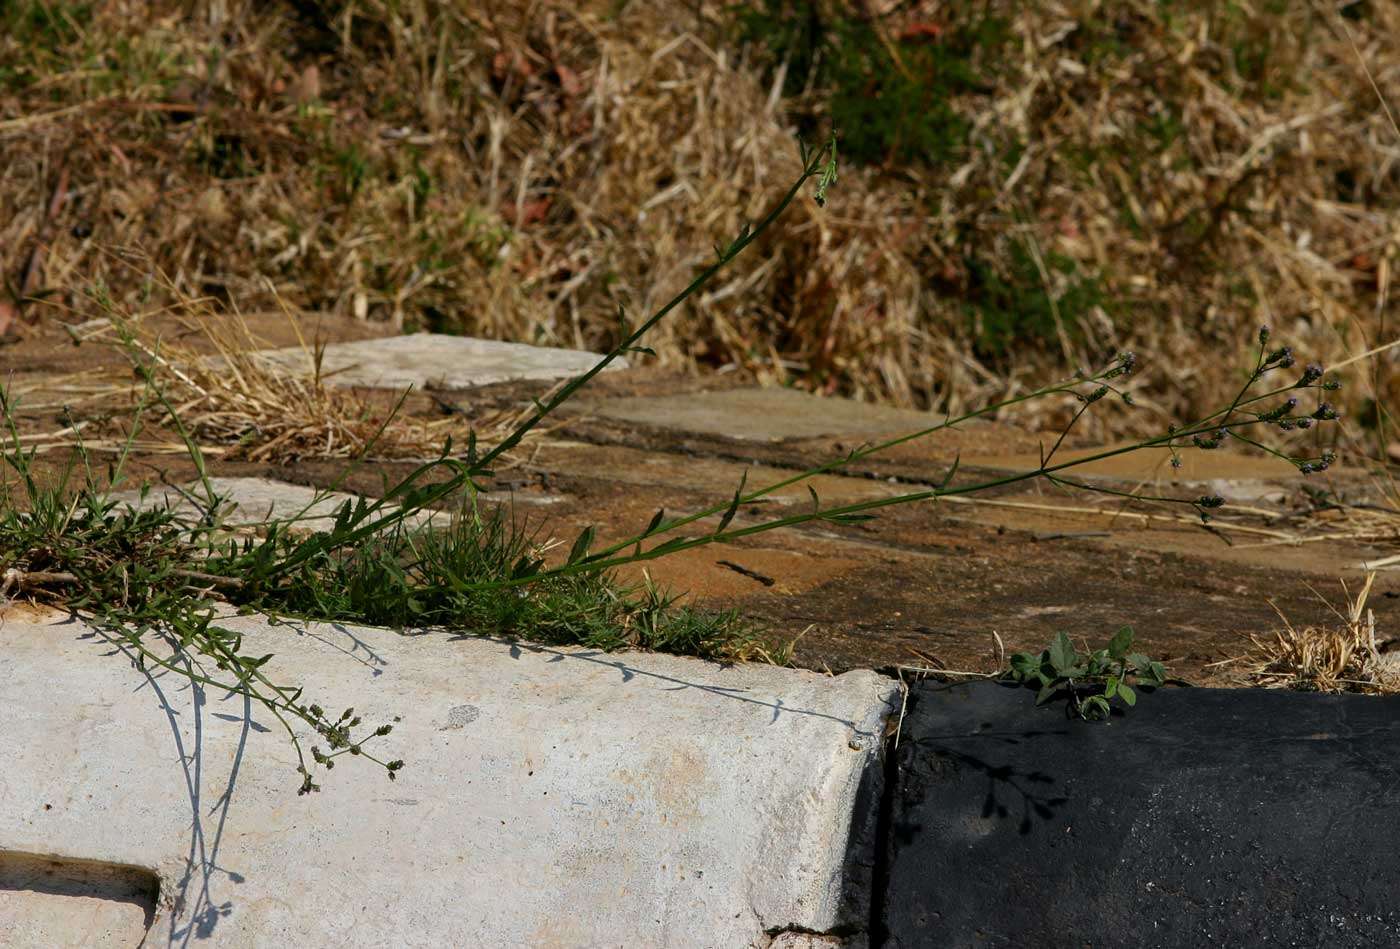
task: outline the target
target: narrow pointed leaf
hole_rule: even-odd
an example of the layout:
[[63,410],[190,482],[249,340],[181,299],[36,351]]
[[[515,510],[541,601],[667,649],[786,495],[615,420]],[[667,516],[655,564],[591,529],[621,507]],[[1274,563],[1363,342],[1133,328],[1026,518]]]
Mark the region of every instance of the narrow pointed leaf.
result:
[[733,519],[740,505],[742,493],[746,483],[747,475],[746,470],[741,477],[741,481],[733,496],[731,503],[722,518],[716,533],[722,533]]
[[958,452],[952,465],[938,486],[938,490],[946,489],[952,481],[958,470],[960,465],[961,452]]
[[661,524],[664,517],[664,508],[661,508],[655,513],[642,536],[644,537],[649,536],[656,531]]
[[575,563],[587,555],[588,550],[592,543],[595,533],[595,528],[591,524],[581,532],[576,539],[571,549],[567,562],[569,564]]

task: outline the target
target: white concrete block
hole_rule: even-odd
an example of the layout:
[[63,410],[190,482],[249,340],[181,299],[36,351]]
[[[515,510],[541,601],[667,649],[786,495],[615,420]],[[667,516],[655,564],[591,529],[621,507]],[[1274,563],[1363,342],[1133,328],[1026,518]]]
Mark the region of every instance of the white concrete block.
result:
[[[185,679],[137,672],[106,638],[75,621],[10,617],[0,625],[0,850],[148,869],[160,879],[158,907],[147,945],[184,944],[191,936],[211,946],[764,946],[778,929],[821,931],[852,921],[861,892],[883,724],[897,696],[894,682],[867,671],[833,677],[763,666],[730,667],[660,655],[550,649],[434,633],[414,635],[326,624],[271,626],[259,616],[230,619],[252,652],[277,654],[263,670],[330,709],[353,705],[368,724],[403,717],[379,751],[408,762],[397,783],[369,764],[344,757],[317,794],[298,798],[294,754],[275,720],[237,695],[191,688]],[[57,944],[36,937],[15,897],[0,891],[0,945]]]
[[[495,383],[524,380],[556,380],[578,375],[590,369],[602,357],[587,351],[546,347],[442,334],[424,333],[330,344],[323,350],[321,370],[327,384],[403,390],[409,387],[443,391],[462,390]],[[310,374],[314,369],[310,351],[299,347],[259,353],[259,359],[295,372]],[[607,371],[627,368],[626,360],[619,359],[610,364]]]
[[[357,496],[342,492],[329,492],[267,478],[249,477],[211,477],[209,482],[215,494],[224,501],[225,523],[230,526],[256,525],[277,519],[299,518],[298,526],[310,530],[329,530],[337,512],[346,501],[355,501]],[[205,503],[204,489],[197,481],[179,488],[156,487],[147,494],[143,506],[168,505],[181,513],[196,514],[196,505],[189,500],[190,495],[201,505]],[[538,506],[560,503],[564,496],[527,493],[491,492],[478,495],[483,502]],[[424,511],[410,516],[404,521],[410,528],[429,524],[445,528],[451,519],[448,511]],[[122,491],[113,496],[120,501],[139,507],[140,496],[138,491]]]
[[[223,502],[220,510],[226,524],[230,527],[261,524],[274,520],[297,518],[299,526],[309,530],[329,530],[337,512],[346,501],[356,501],[356,496],[341,492],[327,492],[309,487],[259,477],[210,477],[209,482],[214,494]],[[179,487],[154,486],[142,501],[139,490],[122,491],[112,495],[117,500],[133,506],[147,508],[167,505],[177,512],[186,515],[194,515],[208,503],[205,491],[200,482],[192,482]],[[420,514],[406,520],[412,526],[424,523],[432,514]]]

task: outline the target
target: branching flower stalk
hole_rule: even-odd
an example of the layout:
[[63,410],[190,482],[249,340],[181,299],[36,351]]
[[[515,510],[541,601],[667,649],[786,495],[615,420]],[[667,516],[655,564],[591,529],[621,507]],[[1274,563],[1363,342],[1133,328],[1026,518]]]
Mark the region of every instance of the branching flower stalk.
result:
[[[1188,505],[1206,522],[1225,501],[1218,496],[1179,498],[1132,493],[1065,477],[1060,472],[1149,448],[1169,448],[1174,454],[1189,446],[1208,450],[1229,436],[1255,446],[1258,442],[1240,433],[1245,429],[1273,426],[1285,431],[1337,419],[1335,411],[1324,401],[1309,415],[1293,414],[1297,396],[1266,412],[1245,412],[1253,405],[1301,390],[1329,391],[1338,387],[1336,380],[1321,381],[1321,369],[1308,368],[1298,380],[1262,393],[1250,393],[1269,372],[1288,368],[1292,363],[1262,353],[1249,381],[1230,405],[1185,428],[1172,428],[1159,436],[1056,463],[1052,459],[1076,420],[1113,388],[1111,380],[1130,374],[1138,362],[1132,353],[1121,354],[1107,370],[1044,389],[869,447],[750,492],[741,484],[731,500],[667,522],[659,511],[645,530],[590,555],[591,532],[585,532],[574,545],[567,563],[550,569],[522,569],[521,575],[493,586],[526,584],[538,577],[565,576],[591,570],[605,570],[711,544],[725,543],[758,533],[820,521],[844,525],[870,519],[870,512],[889,507],[983,492],[1039,478],[1061,485],[1137,500]],[[1081,397],[1083,404],[1035,469],[957,486],[950,483],[958,468],[956,459],[940,483],[929,489],[823,508],[814,490],[812,510],[734,529],[729,526],[740,507],[815,476],[841,468],[893,446],[936,433],[970,419],[1022,401],[1076,390],[1088,384],[1097,387]],[[644,550],[640,545],[660,535],[717,515],[722,519],[717,529],[704,535],[671,539]],[[1335,458],[1330,450],[1315,458],[1298,458],[1271,449],[1304,473],[1325,468]],[[463,580],[460,591],[482,588]]]
[[[836,178],[836,147],[834,137],[826,146],[813,150],[799,140],[802,173],[775,206],[755,225],[746,225],[728,245],[715,247],[716,260],[693,279],[691,283],[637,327],[628,331],[625,313],[619,311],[622,340],[586,372],[565,384],[546,402],[535,401],[535,411],[500,442],[480,455],[473,436],[469,442],[465,462],[450,457],[451,443],[445,445],[442,457],[415,470],[376,502],[353,509],[343,523],[338,521],[327,543],[309,543],[274,564],[264,564],[258,579],[263,580],[291,571],[311,558],[361,541],[397,523],[408,516],[465,488],[480,491],[475,479],[491,476],[490,465],[519,444],[525,436],[616,360],[630,353],[655,354],[639,344],[645,335],[685,301],[698,292],[779,219],[813,177],[819,180],[815,200],[824,204],[827,190]],[[433,487],[419,487],[425,476],[440,467],[450,467],[456,474]]]

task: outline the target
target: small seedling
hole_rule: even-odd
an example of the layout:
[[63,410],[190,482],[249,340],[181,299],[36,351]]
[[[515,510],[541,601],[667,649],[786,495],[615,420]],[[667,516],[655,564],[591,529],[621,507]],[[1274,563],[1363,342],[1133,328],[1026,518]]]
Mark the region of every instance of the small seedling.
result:
[[1115,634],[1106,647],[1090,652],[1078,652],[1066,632],[1060,632],[1048,648],[1039,653],[1016,653],[1010,657],[1007,678],[1011,681],[1038,687],[1036,705],[1043,705],[1062,693],[1068,696],[1067,714],[1087,720],[1106,720],[1110,715],[1115,697],[1130,707],[1136,705],[1137,693],[1129,682],[1130,677],[1142,687],[1157,688],[1165,683],[1166,671],[1162,663],[1132,651],[1134,630],[1125,625]]

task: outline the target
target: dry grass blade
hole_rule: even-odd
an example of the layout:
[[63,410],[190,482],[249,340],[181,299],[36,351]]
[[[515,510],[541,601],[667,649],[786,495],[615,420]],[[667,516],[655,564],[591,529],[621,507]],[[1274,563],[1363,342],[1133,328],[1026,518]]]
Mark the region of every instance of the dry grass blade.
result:
[[1296,627],[1280,612],[1280,617],[1284,625],[1269,637],[1251,636],[1256,652],[1250,658],[1253,664],[1248,674],[1258,683],[1271,686],[1283,686],[1310,691],[1391,694],[1400,692],[1400,668],[1383,657],[1377,644],[1374,613],[1365,607],[1376,575],[1370,572],[1356,597],[1348,595],[1346,613],[1331,608],[1337,619],[1337,624]]
[[[559,2],[484,4],[256,4],[249,0],[199,0],[178,18],[149,0],[72,6],[82,28],[0,22],[0,58],[16,78],[0,88],[0,273],[16,283],[40,229],[59,157],[71,171],[72,195],[46,249],[45,290],[79,310],[82,286],[99,283],[126,305],[147,293],[145,275],[117,268],[94,247],[142,248],[185,294],[217,293],[252,312],[283,297],[296,307],[497,338],[598,349],[616,341],[618,304],[640,313],[673,293],[794,169],[793,128],[829,120],[833,90],[784,88],[798,65],[765,71],[766,41],[743,42],[734,23],[735,9],[810,9],[830,24],[853,6],[820,0],[781,4]],[[741,368],[762,379],[955,411],[1010,391],[1064,359],[1127,346],[1142,352],[1153,382],[1191,380],[1146,413],[1105,416],[1092,437],[1155,430],[1164,415],[1189,416],[1236,385],[1227,353],[1259,323],[1288,320],[1293,341],[1333,365],[1389,336],[1400,144],[1381,106],[1400,94],[1396,49],[1400,5],[1236,4],[919,3],[880,3],[879,43],[907,79],[937,24],[946,50],[982,16],[1000,34],[948,65],[977,75],[944,97],[961,140],[942,162],[850,163],[827,214],[808,205],[648,342],[666,365]],[[1028,410],[1027,422],[1058,428],[1071,404]],[[1386,371],[1374,399],[1394,405],[1400,375]],[[1393,368],[1400,349],[1370,357]]]
[[[208,301],[187,298],[174,316],[190,332],[180,335],[181,342],[171,343],[140,319],[113,322],[109,342],[127,347],[148,368],[185,425],[208,452],[227,458],[286,465],[305,458],[359,458],[369,453],[378,458],[418,459],[439,454],[448,438],[463,447],[472,431],[485,446],[509,431],[515,413],[495,411],[470,420],[456,414],[445,418],[421,418],[401,410],[401,393],[373,395],[328,385],[320,372],[320,345],[304,341],[308,372],[290,371],[259,356],[267,348],[237,313],[215,313]],[[288,311],[287,317],[296,327],[296,318]]]

